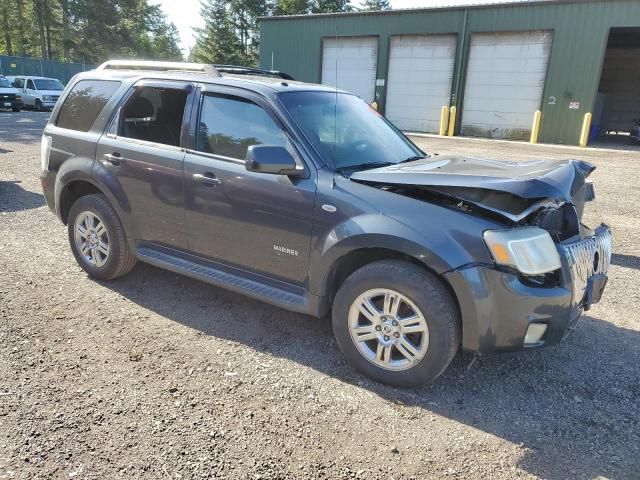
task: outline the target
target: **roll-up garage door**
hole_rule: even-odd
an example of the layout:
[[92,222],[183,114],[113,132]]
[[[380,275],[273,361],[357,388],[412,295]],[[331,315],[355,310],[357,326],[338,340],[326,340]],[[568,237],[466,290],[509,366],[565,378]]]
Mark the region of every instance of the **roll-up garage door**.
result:
[[472,38],[464,98],[461,132],[464,135],[514,139],[529,139],[534,112],[541,107],[542,98],[552,40],[552,33],[547,31],[528,31],[508,33],[474,34]]
[[391,42],[385,116],[400,129],[419,132],[438,132],[442,106],[449,106],[450,102],[456,47],[456,35],[413,35],[392,37]]
[[378,46],[378,37],[351,37],[347,38],[323,38],[322,77],[322,83],[348,91],[357,95],[369,103],[374,101]]

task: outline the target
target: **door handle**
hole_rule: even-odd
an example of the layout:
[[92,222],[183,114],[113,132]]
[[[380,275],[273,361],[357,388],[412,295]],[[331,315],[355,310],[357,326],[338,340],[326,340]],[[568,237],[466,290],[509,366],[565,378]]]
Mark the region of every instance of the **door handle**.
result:
[[108,165],[119,166],[123,163],[124,163],[124,158],[119,153],[115,152],[112,154],[107,154],[103,155],[104,159],[102,162],[104,165]]
[[222,183],[222,181],[216,177],[214,173],[208,172],[204,174],[197,173],[192,175],[193,179],[206,185],[207,186],[211,186],[218,185]]

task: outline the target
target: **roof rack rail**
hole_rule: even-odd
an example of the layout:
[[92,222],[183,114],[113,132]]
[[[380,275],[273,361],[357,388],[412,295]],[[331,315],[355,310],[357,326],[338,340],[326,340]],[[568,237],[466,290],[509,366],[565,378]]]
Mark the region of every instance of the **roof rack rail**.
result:
[[217,71],[221,73],[242,74],[249,75],[253,74],[270,76],[287,80],[293,80],[295,79],[288,74],[277,70],[271,70],[253,67],[242,66],[223,64],[214,64],[213,66]]
[[220,77],[220,73],[211,65],[207,64],[180,62],[156,61],[124,60],[109,60],[98,66],[95,70],[130,70],[176,72],[200,72],[211,76]]

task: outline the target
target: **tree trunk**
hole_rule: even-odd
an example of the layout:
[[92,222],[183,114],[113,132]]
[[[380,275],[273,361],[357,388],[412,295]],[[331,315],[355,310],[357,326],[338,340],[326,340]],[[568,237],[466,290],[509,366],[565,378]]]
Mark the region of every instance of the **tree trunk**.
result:
[[24,31],[24,14],[23,16],[24,9],[23,0],[16,0],[17,24],[17,44],[19,55],[26,56],[25,38]]
[[46,58],[47,56],[46,41],[45,37],[44,22],[42,4],[42,0],[34,0],[34,10],[35,10],[38,27],[40,44],[41,57]]
[[0,5],[2,17],[2,22],[4,33],[5,46],[7,55],[12,56],[13,54],[12,40],[11,38],[9,24],[9,9],[6,1],[3,1]]
[[63,38],[63,59],[68,61],[69,55],[69,9],[68,0],[60,0],[62,11]]
[[43,0],[43,17],[45,28],[46,35],[47,55],[46,59],[52,59],[51,31],[51,12],[49,11],[48,2],[47,0]]
[[25,46],[24,35],[24,18],[23,14],[24,10],[23,0],[16,0],[16,27],[18,30],[18,38],[16,39],[18,44],[18,55],[25,57],[27,54],[27,50]]

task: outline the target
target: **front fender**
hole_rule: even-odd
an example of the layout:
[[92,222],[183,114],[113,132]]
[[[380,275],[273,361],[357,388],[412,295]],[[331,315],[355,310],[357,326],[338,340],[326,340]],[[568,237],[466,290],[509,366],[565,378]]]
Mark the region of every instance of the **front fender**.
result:
[[456,239],[441,231],[434,235],[427,237],[397,220],[378,214],[366,214],[345,220],[318,238],[311,252],[309,286],[312,293],[320,295],[326,294],[329,279],[335,265],[343,258],[356,250],[369,249],[384,249],[407,255],[419,261],[432,271],[441,274],[473,260],[467,250],[461,246]]

